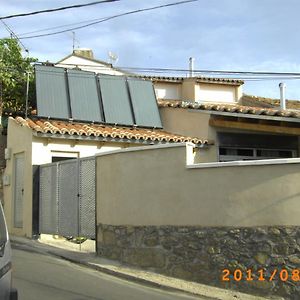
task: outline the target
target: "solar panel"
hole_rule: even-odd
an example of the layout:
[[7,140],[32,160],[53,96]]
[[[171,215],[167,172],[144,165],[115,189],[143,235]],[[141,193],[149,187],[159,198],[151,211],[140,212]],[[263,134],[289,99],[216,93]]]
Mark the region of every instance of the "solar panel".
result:
[[91,121],[100,122],[104,121],[102,115],[99,99],[99,94],[97,86],[97,78],[94,72],[88,72],[77,70],[67,70],[68,77],[69,91],[71,108],[72,114],[72,118],[76,120],[84,120]]
[[66,83],[65,70],[61,68],[37,65],[35,68],[36,76],[36,83],[37,105],[38,112],[39,116],[48,117],[67,119],[71,117],[70,115],[68,95],[67,87]]
[[152,82],[133,78],[127,78],[123,76],[115,76],[103,74],[97,75],[92,72],[48,66],[35,65],[36,83],[37,107],[39,116],[63,119],[71,119],[80,121],[97,122],[102,122],[106,123],[132,126],[132,125],[161,128],[162,125]]
[[146,126],[157,127],[161,128],[162,126],[161,120],[154,90],[152,82],[138,79],[129,78],[128,81],[129,90],[131,97],[132,105],[135,117],[136,125],[141,126]]
[[128,125],[133,125],[134,123],[130,100],[127,87],[125,78],[120,76],[99,75],[99,80],[100,84],[101,94],[104,111],[105,119],[107,123],[114,123]]

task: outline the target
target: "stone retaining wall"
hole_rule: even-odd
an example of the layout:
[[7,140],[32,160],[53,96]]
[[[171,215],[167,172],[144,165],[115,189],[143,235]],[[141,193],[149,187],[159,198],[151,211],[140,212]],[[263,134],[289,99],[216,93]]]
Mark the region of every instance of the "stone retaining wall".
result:
[[[286,227],[282,226],[270,227],[248,227],[242,228],[224,227],[220,228],[188,226],[116,226],[100,224],[97,229],[97,252],[100,256],[119,261],[123,263],[175,277],[215,286],[228,288],[259,295],[276,295],[283,296],[287,299],[300,299],[300,274],[297,270],[300,266],[300,227]],[[221,271],[228,268],[229,276]],[[229,281],[222,281],[223,275],[229,279]]]

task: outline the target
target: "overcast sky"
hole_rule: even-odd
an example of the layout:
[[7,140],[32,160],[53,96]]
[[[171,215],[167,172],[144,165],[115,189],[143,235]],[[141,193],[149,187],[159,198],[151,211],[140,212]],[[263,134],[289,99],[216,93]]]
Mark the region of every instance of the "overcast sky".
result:
[[[76,47],[92,48],[97,59],[108,61],[108,50],[116,53],[119,58],[116,66],[133,67],[188,69],[188,57],[195,57],[195,69],[248,71],[289,72],[300,72],[300,53],[299,24],[300,0],[201,0],[196,2],[125,16],[76,31]],[[116,2],[46,14],[5,20],[6,24],[18,35],[46,28],[107,17],[132,10],[170,3],[177,0],[154,0],[150,1],[134,0],[121,0]],[[41,61],[49,60],[55,62],[71,53],[73,41],[71,32],[58,35],[21,40],[30,51],[30,55],[37,58]],[[92,2],[92,0],[0,0],[0,16],[58,7],[82,3]],[[244,93],[269,97],[279,97],[278,79],[270,81],[245,81]],[[284,80],[287,85],[287,99],[300,99],[300,79],[298,80]],[[8,37],[8,32],[0,22],[0,37]]]

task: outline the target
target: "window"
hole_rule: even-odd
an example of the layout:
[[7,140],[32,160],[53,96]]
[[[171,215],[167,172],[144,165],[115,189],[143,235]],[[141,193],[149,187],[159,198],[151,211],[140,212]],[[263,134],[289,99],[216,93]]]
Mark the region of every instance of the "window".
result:
[[57,162],[66,160],[75,159],[75,156],[74,158],[72,157],[66,157],[52,156],[52,162]]
[[72,159],[79,158],[79,152],[75,152],[61,151],[51,151],[52,161],[52,162],[56,162],[66,160]]
[[220,147],[219,150],[219,161],[224,162],[224,161],[247,160],[271,159],[280,158],[291,158],[296,157],[296,151],[294,150],[285,150],[263,149],[259,149],[255,148],[251,149],[239,148],[224,147]]
[[218,132],[219,152],[219,161],[251,160],[271,159],[280,158],[290,158],[297,157],[298,141],[298,137],[277,135],[271,135],[240,133]]

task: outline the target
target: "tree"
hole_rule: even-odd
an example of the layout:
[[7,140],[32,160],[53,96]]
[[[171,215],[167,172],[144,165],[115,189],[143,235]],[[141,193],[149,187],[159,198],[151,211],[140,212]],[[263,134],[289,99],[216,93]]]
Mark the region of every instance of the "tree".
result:
[[23,58],[21,49],[16,39],[8,38],[0,39],[0,96],[2,112],[25,112],[26,93],[27,75],[29,71],[30,88],[29,99],[28,98],[30,107],[35,104],[34,80],[34,71],[31,63],[37,61],[37,59],[28,56]]

